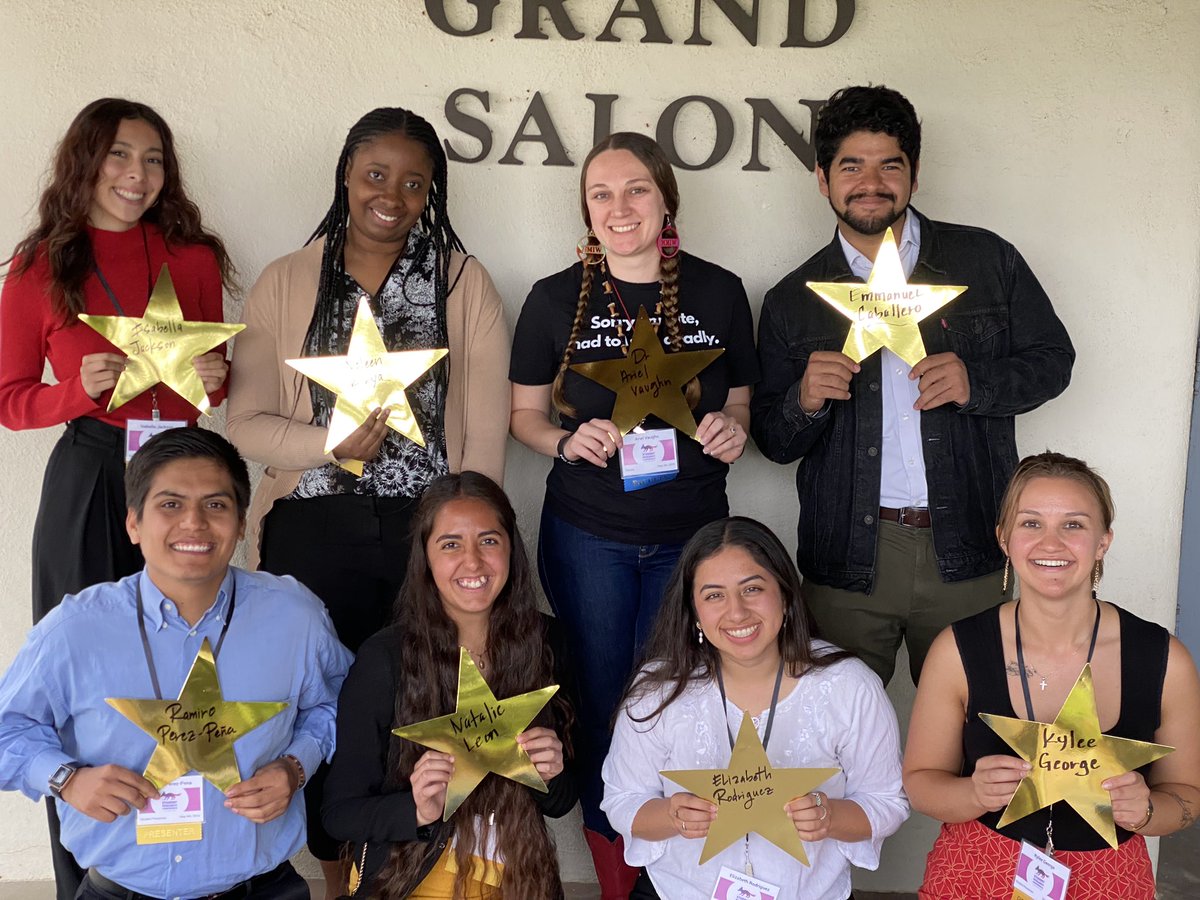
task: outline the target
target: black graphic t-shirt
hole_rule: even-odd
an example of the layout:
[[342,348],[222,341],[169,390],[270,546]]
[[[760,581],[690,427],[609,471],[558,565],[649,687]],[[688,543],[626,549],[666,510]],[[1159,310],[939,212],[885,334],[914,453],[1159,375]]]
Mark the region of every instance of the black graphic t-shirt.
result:
[[[704,454],[698,441],[679,434],[680,471],[675,479],[631,492],[624,491],[618,459],[614,456],[603,469],[587,463],[571,467],[556,459],[547,481],[546,507],[557,517],[606,539],[638,544],[683,543],[706,523],[729,514],[725,488],[728,466]],[[707,413],[722,410],[731,388],[751,385],[760,380],[751,315],[745,289],[737,276],[707,261],[683,253],[680,260],[679,321],[684,351],[722,348],[726,351],[698,375],[702,394],[693,413],[698,424]],[[524,385],[552,384],[570,334],[582,277],[581,263],[534,284],[516,325],[509,380]],[[571,364],[619,357],[641,308],[645,308],[655,324],[659,322],[660,285],[615,281],[624,309],[615,294],[604,294],[601,278],[596,278]],[[578,409],[578,418],[562,416],[562,427],[573,431],[584,421],[612,416],[614,392],[570,370],[563,381],[566,399]],[[646,428],[670,427],[653,416],[645,424]],[[658,331],[667,353],[672,351],[664,326]]]

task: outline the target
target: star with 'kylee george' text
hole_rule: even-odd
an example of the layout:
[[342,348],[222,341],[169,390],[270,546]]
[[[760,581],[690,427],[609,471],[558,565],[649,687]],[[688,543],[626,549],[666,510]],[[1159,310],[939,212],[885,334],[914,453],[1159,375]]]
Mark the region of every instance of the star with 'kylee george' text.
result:
[[498,701],[467,650],[461,647],[456,710],[451,714],[394,729],[393,734],[454,757],[454,771],[447,789],[443,821],[448,819],[489,772],[496,774],[543,792],[548,790],[527,753],[516,741],[560,687],[553,685]]
[[185,321],[168,267],[163,264],[144,313],[141,317],[80,314],[79,319],[103,336],[128,357],[106,408],[111,412],[159,383],[166,385],[202,413],[208,415],[210,404],[201,379],[194,366],[193,359],[211,351],[244,329],[246,325],[201,321]]
[[1032,769],[1021,781],[997,825],[1003,827],[1060,800],[1066,801],[1113,849],[1118,845],[1109,792],[1101,786],[1105,780],[1148,764],[1173,752],[1173,747],[1101,734],[1090,662],[1085,666],[1052,724],[984,713],[979,715]]
[[906,279],[892,230],[888,228],[878,251],[866,284],[851,282],[808,282],[807,286],[853,323],[842,352],[856,362],[861,362],[873,353],[886,347],[912,367],[927,355],[918,324],[968,289],[964,286],[911,284]]
[[743,718],[727,769],[661,771],[660,775],[677,783],[695,795],[712,802],[717,806],[716,818],[710,826],[699,861],[703,864],[736,841],[752,832],[760,835],[807,866],[809,861],[792,819],[784,807],[788,802],[813,790],[839,772],[838,768],[776,768],[771,765],[753,724],[752,717],[747,713]]
[[235,741],[284,710],[288,702],[228,701],[223,698],[211,645],[206,637],[176,700],[106,698],[106,702],[154,739],[158,743],[143,775],[159,789],[194,770],[224,793],[241,779],[233,746]]
[[[335,405],[330,417],[325,452],[330,452],[366,421],[374,410],[388,407],[391,411],[386,422],[388,427],[424,447],[425,441],[404,390],[448,353],[447,349],[435,349],[388,352],[367,299],[360,298],[346,355],[289,359],[285,363],[337,395]],[[339,465],[357,475],[362,475],[363,463],[358,460],[342,460]]]
[[694,439],[697,429],[695,418],[685,399],[683,392],[688,382],[723,353],[724,349],[666,353],[643,306],[639,311],[630,340],[627,355],[613,359],[575,364],[570,369],[613,391],[617,395],[611,418],[623,436],[652,414]]

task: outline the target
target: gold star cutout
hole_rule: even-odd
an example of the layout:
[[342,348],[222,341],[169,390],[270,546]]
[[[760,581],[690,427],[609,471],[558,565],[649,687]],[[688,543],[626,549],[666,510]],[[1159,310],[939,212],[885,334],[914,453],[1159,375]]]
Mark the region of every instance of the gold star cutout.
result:
[[447,821],[489,771],[545,793],[548,789],[525,751],[514,739],[524,731],[560,687],[553,685],[502,700],[497,700],[467,650],[460,647],[459,679],[456,708],[452,714],[395,729],[391,733],[438,751],[455,756],[454,771],[448,786],[443,820]]
[[886,347],[912,367],[927,355],[917,324],[967,290],[966,286],[924,285],[907,283],[892,230],[888,227],[865,286],[859,283],[836,282],[832,283],[808,282],[807,286],[853,323],[841,352],[860,363],[877,350]]
[[201,379],[194,367],[193,360],[217,347],[245,328],[243,324],[185,321],[168,268],[164,263],[142,317],[112,316],[80,314],[79,318],[105,338],[127,356],[125,366],[112,393],[108,408],[110,412],[159,383],[166,385],[205,415],[209,415],[210,404]]
[[628,349],[628,355],[614,359],[571,365],[571,369],[613,391],[616,399],[611,419],[623,436],[652,414],[694,439],[697,429],[695,419],[683,395],[687,383],[723,353],[724,349],[666,353],[645,310],[643,306],[639,311]]
[[233,747],[234,742],[286,708],[288,702],[234,702],[223,699],[210,643],[206,637],[176,700],[145,700],[125,698],[106,698],[106,702],[153,738],[157,745],[144,773],[145,778],[161,789],[179,777],[195,771],[224,793],[241,779]]
[[752,832],[759,834],[806,866],[809,861],[792,819],[784,809],[786,803],[815,789],[839,771],[835,768],[772,768],[753,724],[752,717],[747,713],[743,718],[727,770],[707,770],[662,771],[662,776],[679,784],[690,792],[717,805],[717,816],[710,827],[699,861],[703,864],[736,841]]
[[[325,453],[333,450],[367,419],[374,410],[390,407],[387,426],[423,447],[425,442],[404,390],[449,352],[443,349],[388,352],[366,298],[360,298],[346,356],[339,356],[290,359],[285,362],[338,396],[330,418]],[[356,475],[363,474],[363,462],[348,459],[341,464]]]
[[1030,773],[1021,781],[998,823],[1000,828],[1063,799],[1113,848],[1118,847],[1109,792],[1100,786],[1104,780],[1133,770],[1174,752],[1172,747],[1105,735],[1100,732],[1090,663],[1086,664],[1053,723],[1049,724],[1002,716],[981,713],[980,717],[1023,759],[1033,765]]

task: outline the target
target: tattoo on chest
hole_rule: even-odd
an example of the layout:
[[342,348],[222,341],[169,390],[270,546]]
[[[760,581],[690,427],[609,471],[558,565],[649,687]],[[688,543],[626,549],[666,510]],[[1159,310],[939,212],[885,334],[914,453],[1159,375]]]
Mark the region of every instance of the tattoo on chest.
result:
[[[1006,672],[1009,677],[1020,677],[1020,668],[1016,660],[1010,660],[1006,665]],[[1037,670],[1026,663],[1025,668],[1026,677],[1029,677],[1038,675]]]

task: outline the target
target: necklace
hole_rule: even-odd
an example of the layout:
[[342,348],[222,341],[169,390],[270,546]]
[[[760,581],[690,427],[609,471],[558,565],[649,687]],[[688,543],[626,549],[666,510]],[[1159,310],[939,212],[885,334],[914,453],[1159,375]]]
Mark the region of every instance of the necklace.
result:
[[[623,341],[621,348],[622,355],[627,357],[631,336],[626,333],[625,324],[634,321],[617,286],[614,278],[606,270],[603,285],[604,295],[615,295],[619,304],[624,318],[617,323],[617,339]],[[662,303],[661,298],[663,289],[660,282],[660,299],[655,308],[654,315],[661,318],[662,312]],[[608,309],[610,314],[614,319],[617,315],[616,304],[609,302]],[[656,335],[658,332],[658,325],[653,323]]]

